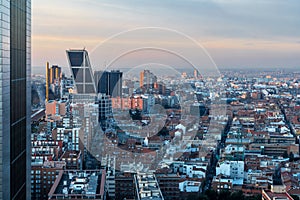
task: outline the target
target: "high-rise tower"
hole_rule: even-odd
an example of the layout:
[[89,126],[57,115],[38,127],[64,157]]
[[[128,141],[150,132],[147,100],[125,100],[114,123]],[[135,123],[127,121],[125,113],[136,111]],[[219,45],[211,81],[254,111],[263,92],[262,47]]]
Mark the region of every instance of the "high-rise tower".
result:
[[54,97],[52,94],[52,100],[56,98],[60,95],[60,90],[59,92],[60,86],[60,82],[62,78],[61,69],[62,68],[56,65],[52,65],[52,67],[49,67],[49,62],[47,62],[46,65],[46,101],[47,103],[51,99],[49,95],[50,86],[51,86],[53,94],[54,92]]
[[151,70],[145,70],[141,72],[140,73],[140,87],[142,88],[146,88],[144,89],[148,90],[152,88],[154,88],[155,84],[157,84],[157,77],[151,72],[149,71]]
[[2,0],[0,3],[0,46],[1,50],[0,59],[0,133],[0,199],[30,199],[31,188],[30,185],[30,137],[31,129],[30,125],[31,95],[31,82],[30,78],[31,74],[31,0]]
[[123,73],[118,70],[112,70],[111,72],[105,71],[95,71],[94,75],[96,83],[97,91],[99,93],[105,94],[110,96],[111,97],[121,97],[122,95],[122,77]]
[[67,55],[69,63],[73,77],[75,83],[76,91],[77,89],[77,94],[96,94],[96,89],[93,75],[88,53],[85,49],[79,50],[67,50]]

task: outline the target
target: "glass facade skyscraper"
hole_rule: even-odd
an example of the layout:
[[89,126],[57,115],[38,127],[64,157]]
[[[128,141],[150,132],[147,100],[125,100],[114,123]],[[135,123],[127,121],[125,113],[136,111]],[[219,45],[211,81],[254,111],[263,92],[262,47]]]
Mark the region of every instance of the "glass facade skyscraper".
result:
[[77,94],[96,94],[96,89],[93,75],[90,62],[89,59],[88,53],[87,51],[83,49],[84,50],[67,50],[67,56],[71,70],[77,92]]
[[123,73],[118,70],[112,70],[111,72],[105,71],[95,71],[94,75],[96,83],[97,91],[99,93],[105,94],[110,96],[111,97],[122,97],[122,77]]
[[30,187],[30,136],[31,132],[30,123],[30,115],[31,85],[30,81],[31,73],[31,0],[0,0],[1,13],[0,17],[0,45],[1,49],[0,60],[0,199],[30,199],[31,188]]

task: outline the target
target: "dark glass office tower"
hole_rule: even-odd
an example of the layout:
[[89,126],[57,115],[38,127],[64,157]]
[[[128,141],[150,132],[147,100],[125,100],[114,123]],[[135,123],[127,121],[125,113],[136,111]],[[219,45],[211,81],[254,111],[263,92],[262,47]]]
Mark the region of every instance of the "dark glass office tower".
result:
[[97,92],[98,93],[100,93],[104,94],[109,95],[108,88],[109,79],[108,81],[109,76],[109,72],[105,71],[95,71],[94,74],[94,78],[96,82]]
[[94,75],[96,83],[98,93],[100,93],[108,95],[112,97],[121,97],[122,95],[122,77],[123,73],[118,70],[112,70],[111,72],[105,71],[95,71]]
[[8,200],[13,199],[17,200],[22,199],[30,199],[31,190],[30,185],[30,108],[31,83],[30,85],[31,68],[31,0],[2,0],[0,3],[1,16],[0,31],[0,48],[1,46],[0,61],[0,199]]
[[123,73],[118,70],[112,70],[109,74],[109,92],[112,97],[121,97],[122,95],[122,75]]

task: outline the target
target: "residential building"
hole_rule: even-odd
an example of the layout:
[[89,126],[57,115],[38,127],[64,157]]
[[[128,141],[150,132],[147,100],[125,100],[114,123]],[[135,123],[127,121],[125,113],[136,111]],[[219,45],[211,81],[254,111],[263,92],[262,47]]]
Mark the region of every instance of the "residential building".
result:
[[66,165],[67,164],[63,161],[49,161],[47,160],[43,162],[42,160],[35,160],[35,162],[32,162],[31,173],[31,195],[32,195],[31,199],[34,200],[47,200],[48,198],[48,192],[49,194],[51,188],[54,183],[59,171],[57,170],[64,170]]
[[162,200],[164,199],[160,189],[158,183],[154,174],[148,173],[137,173],[134,178],[135,178],[136,190],[136,198],[137,200],[148,199]]
[[60,170],[58,175],[48,195],[48,199],[68,199],[72,200],[79,199],[85,199],[85,200],[89,199],[104,200],[106,199],[106,195],[105,178],[106,174],[104,170]]

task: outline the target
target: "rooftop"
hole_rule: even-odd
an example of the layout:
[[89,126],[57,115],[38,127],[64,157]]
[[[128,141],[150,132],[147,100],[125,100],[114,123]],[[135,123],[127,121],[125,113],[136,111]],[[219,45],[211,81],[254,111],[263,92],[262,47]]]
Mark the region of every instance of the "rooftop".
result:
[[159,200],[163,200],[163,197],[157,181],[154,174],[144,173],[139,173],[135,175],[136,185],[138,200]]
[[105,194],[104,190],[105,180],[105,171],[101,170],[60,170],[59,174],[48,195],[50,199],[86,199],[90,198],[97,199],[101,199]]

